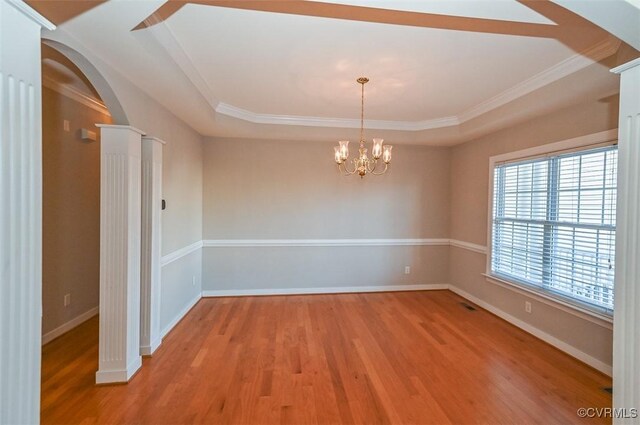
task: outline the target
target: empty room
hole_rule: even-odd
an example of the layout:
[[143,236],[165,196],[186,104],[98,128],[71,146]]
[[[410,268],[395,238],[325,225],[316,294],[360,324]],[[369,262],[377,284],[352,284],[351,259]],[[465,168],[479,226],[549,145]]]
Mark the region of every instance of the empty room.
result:
[[0,417],[0,424],[640,424],[640,65],[640,3],[636,0],[240,0],[0,0]]

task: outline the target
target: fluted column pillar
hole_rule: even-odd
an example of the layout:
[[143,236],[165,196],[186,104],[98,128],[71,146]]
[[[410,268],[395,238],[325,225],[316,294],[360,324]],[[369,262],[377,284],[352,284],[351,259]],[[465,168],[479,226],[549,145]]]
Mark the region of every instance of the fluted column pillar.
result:
[[142,241],[141,264],[141,318],[140,355],[152,355],[161,343],[160,316],[161,247],[161,213],[162,191],[162,153],[165,142],[155,137],[142,137]]
[[621,75],[619,121],[619,141],[618,190],[617,213],[614,319],[613,380],[613,407],[619,410],[614,417],[614,424],[627,424],[638,423],[631,409],[640,409],[640,58],[612,70]]
[[55,27],[23,2],[0,0],[0,424],[30,424],[39,422],[40,410],[40,369],[42,298],[42,208],[41,65],[40,36],[41,28],[54,29]]
[[141,273],[140,264],[141,242],[141,136],[145,133],[130,126],[97,124],[101,132],[101,196],[100,219],[100,304],[99,369],[96,374],[96,382],[100,384],[120,382],[127,382],[141,366],[140,345],[140,295]]

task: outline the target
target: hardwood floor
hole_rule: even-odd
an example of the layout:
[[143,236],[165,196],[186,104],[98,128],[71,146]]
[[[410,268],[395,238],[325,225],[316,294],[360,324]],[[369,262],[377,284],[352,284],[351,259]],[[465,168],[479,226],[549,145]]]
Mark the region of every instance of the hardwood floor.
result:
[[42,422],[46,424],[105,423],[169,424],[263,424],[410,423],[414,424],[607,423],[611,420],[578,418],[576,412],[579,407],[611,407],[611,396],[602,389],[611,386],[611,379],[483,310],[470,311],[460,304],[463,299],[448,291],[228,298],[203,298],[166,339],[152,358],[145,358],[141,369],[128,385],[94,386],[94,378],[97,367],[97,322],[95,318],[43,347]]

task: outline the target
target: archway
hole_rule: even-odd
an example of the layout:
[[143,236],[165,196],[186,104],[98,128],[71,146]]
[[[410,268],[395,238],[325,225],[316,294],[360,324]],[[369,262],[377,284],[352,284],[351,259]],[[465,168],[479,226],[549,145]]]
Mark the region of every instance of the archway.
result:
[[112,86],[97,68],[81,53],[58,41],[45,39],[43,49],[62,62],[103,101],[111,116],[108,123],[96,121],[94,130],[100,137],[100,188],[99,204],[100,208],[100,275],[99,361],[96,376],[97,383],[126,382],[141,365],[141,355],[150,355],[159,344],[159,328],[156,332],[153,327],[159,325],[159,299],[160,226],[159,220],[162,161],[162,142],[131,126],[127,115]]

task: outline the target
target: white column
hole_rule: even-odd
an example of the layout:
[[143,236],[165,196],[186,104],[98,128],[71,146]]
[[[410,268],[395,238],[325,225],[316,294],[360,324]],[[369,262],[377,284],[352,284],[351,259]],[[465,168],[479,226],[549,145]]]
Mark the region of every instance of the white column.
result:
[[101,196],[100,219],[100,306],[99,369],[96,375],[96,383],[127,382],[141,365],[140,348],[140,281],[141,225],[141,136],[145,133],[130,126],[108,125],[98,124],[101,132]]
[[55,29],[53,25],[22,2],[0,0],[0,424],[38,423],[40,412],[40,378],[42,279],[41,259],[42,243],[42,227],[41,80],[40,27]]
[[155,137],[142,137],[142,241],[141,264],[141,316],[140,355],[152,355],[161,342],[160,325],[161,233],[162,172],[162,152],[165,142]]
[[[640,58],[612,70],[621,75],[619,121],[619,147],[616,254],[614,317],[613,380],[613,407],[620,409],[627,409],[628,416],[632,416],[629,411],[635,407],[640,415]],[[626,424],[637,423],[640,419],[627,417],[614,419],[615,424]]]

